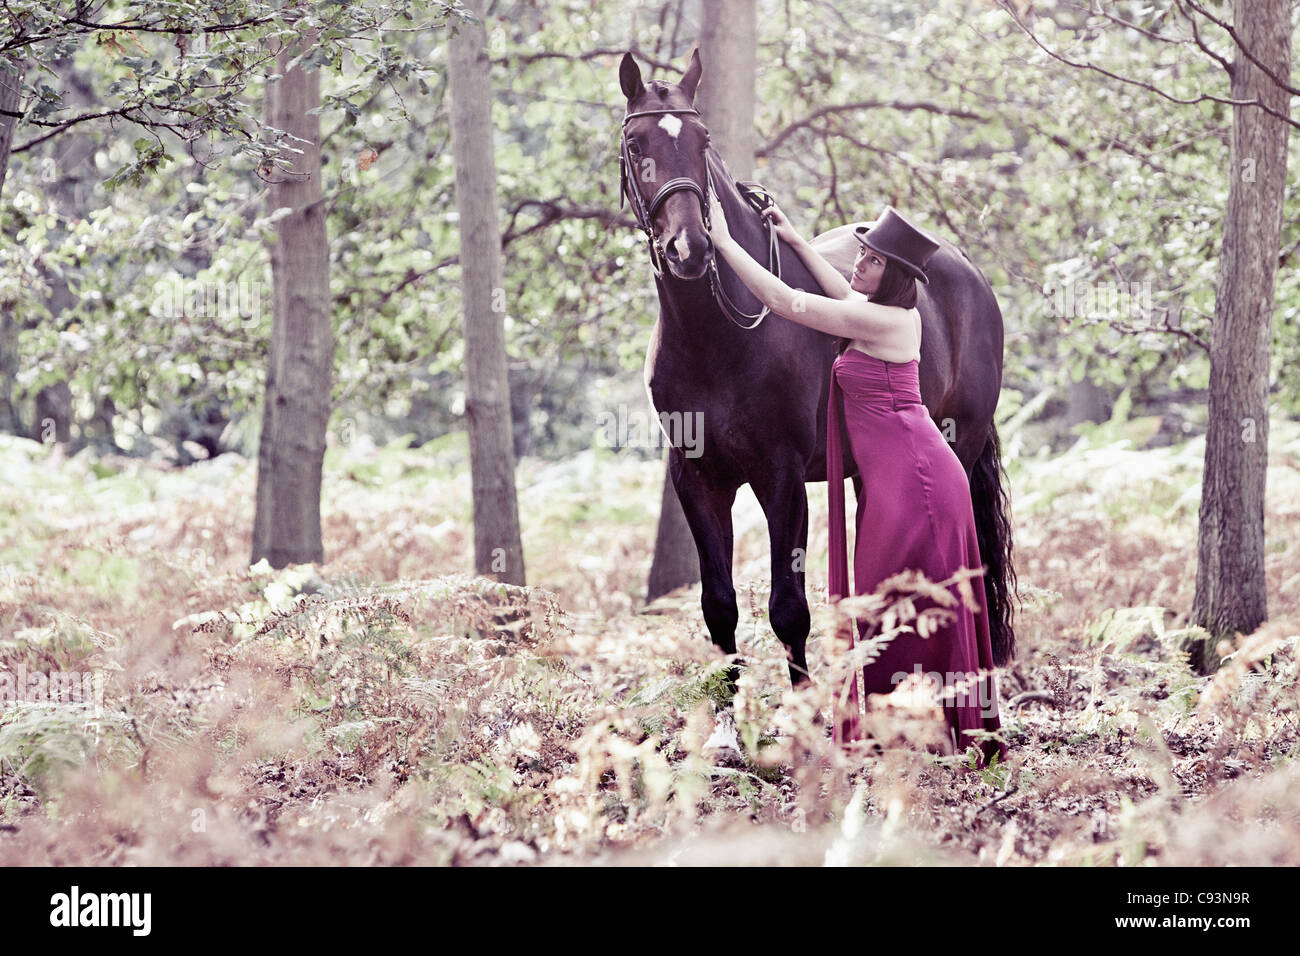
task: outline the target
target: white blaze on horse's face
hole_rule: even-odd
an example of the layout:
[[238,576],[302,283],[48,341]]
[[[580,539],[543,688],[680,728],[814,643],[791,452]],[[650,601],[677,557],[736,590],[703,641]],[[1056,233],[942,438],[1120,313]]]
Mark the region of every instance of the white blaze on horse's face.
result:
[[663,116],[660,120],[658,124],[673,140],[675,145],[677,145],[678,136],[682,128],[682,121],[678,116],[669,114]]

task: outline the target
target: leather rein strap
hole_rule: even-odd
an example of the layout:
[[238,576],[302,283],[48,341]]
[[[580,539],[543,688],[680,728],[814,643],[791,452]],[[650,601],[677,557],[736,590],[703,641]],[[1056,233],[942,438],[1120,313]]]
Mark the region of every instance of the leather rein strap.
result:
[[[710,228],[710,195],[716,193],[711,170],[706,156],[706,180],[704,188],[688,177],[676,177],[661,185],[647,206],[638,186],[629,178],[634,167],[627,145],[626,125],[629,120],[639,116],[685,113],[700,115],[695,108],[678,108],[640,111],[629,113],[624,117],[620,143],[620,208],[629,195],[632,199],[634,215],[641,229],[645,232],[650,249],[652,267],[657,277],[663,277],[665,255],[660,238],[654,231],[654,218],[665,201],[672,193],[684,190],[693,192],[699,201],[705,230]],[[711,294],[721,309],[735,325],[747,330],[755,329],[771,310],[764,304],[758,313],[748,313],[738,308],[727,294],[721,281],[715,255],[710,260],[708,269]],[[758,182],[736,181],[737,189],[752,207],[760,213],[775,201]],[[769,256],[769,271],[781,278],[779,240],[770,220],[763,219],[763,224],[768,234]],[[737,317],[752,321],[749,325],[743,324]]]

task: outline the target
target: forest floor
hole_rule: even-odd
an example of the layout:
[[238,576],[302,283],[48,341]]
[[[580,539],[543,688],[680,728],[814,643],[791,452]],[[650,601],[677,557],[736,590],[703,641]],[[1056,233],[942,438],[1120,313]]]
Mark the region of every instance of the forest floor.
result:
[[1300,864],[1300,789],[1296,642],[1300,639],[1300,424],[1276,419],[1271,426],[1266,567],[1270,621],[1238,642],[1217,674],[1201,678],[1187,665],[1203,441],[1145,448],[1153,423],[1136,419],[1090,428],[1068,452],[1034,458],[1009,445],[1020,596],[1017,659],[999,675],[1008,762],[974,773],[921,745],[938,727],[933,709],[918,700],[876,701],[878,751],[837,750],[814,717],[829,707],[825,485],[810,485],[809,600],[814,609],[811,689],[791,692],[781,649],[766,622],[768,558],[764,518],[747,488],[735,505],[739,640],[747,665],[734,706],[739,754],[707,752],[722,669],[700,617],[698,585],[643,608],[664,465],[599,448],[559,463],[525,459],[517,471],[529,588],[515,588],[472,577],[469,482],[463,435],[416,449],[356,442],[328,450],[323,501],[325,564],[277,570],[249,566],[255,465],[231,454],[181,470],[124,458],[71,457],[19,438],[0,442],[0,864],[159,864],[904,863],[1116,865]]

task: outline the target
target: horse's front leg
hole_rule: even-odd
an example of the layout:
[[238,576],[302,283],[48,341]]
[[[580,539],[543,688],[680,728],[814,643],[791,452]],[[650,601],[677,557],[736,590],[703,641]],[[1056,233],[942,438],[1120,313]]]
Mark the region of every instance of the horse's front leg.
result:
[[[771,551],[771,590],[769,600],[769,615],[772,628],[786,649],[792,685],[797,687],[809,679],[806,655],[806,643],[810,628],[810,617],[805,590],[805,570],[808,530],[808,500],[802,472],[784,468],[751,481],[751,485],[767,519]],[[797,462],[799,456],[781,456],[782,461]]]
[[[688,458],[676,447],[670,449],[670,474],[697,548],[702,582],[701,608],[713,643],[725,654],[734,655],[738,652],[735,636],[738,614],[733,578],[733,538],[732,509],[737,488],[711,477],[701,466],[699,458]],[[729,696],[734,696],[739,675],[738,662],[727,671],[727,688]]]

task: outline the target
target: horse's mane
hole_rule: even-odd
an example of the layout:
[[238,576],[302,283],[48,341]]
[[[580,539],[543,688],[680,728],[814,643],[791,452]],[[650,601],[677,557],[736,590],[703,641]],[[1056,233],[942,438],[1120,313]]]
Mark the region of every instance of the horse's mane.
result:
[[[736,186],[736,180],[719,151],[711,145],[706,148],[706,161],[709,165],[714,189],[723,208],[730,233],[760,264],[767,268],[769,260],[769,245],[768,234],[761,217]],[[779,244],[782,279],[790,286],[820,294],[824,292],[808,272],[798,254],[782,240]],[[719,256],[717,273],[727,295],[737,307],[747,312],[755,313],[763,306]]]

